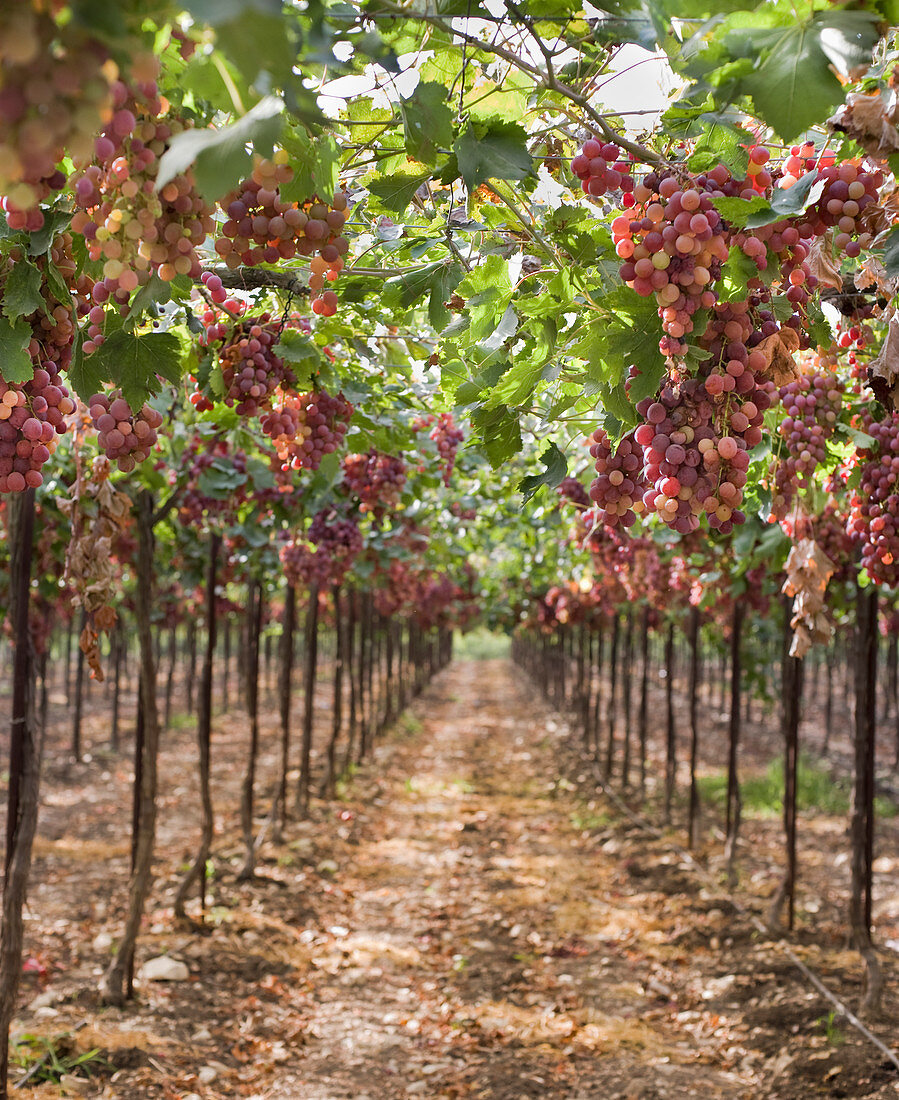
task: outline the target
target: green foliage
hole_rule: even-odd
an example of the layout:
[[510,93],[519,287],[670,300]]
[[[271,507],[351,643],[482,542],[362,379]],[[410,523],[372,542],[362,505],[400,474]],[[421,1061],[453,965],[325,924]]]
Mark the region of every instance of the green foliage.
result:
[[280,134],[283,120],[283,102],[270,95],[262,100],[237,122],[213,130],[190,129],[174,136],[161,159],[156,183],[159,190],[172,179],[192,167],[199,192],[209,199],[219,198],[250,173],[253,161],[247,145],[262,155],[270,156]]
[[31,326],[23,320],[18,320],[13,324],[5,318],[0,318],[0,373],[7,383],[23,383],[33,376],[33,364],[27,350],[32,336]]
[[50,1037],[27,1033],[18,1036],[11,1050],[10,1063],[26,1071],[28,1081],[34,1084],[44,1082],[59,1083],[64,1074],[90,1079],[97,1070],[109,1070],[109,1064],[101,1054],[99,1047],[78,1053],[72,1035],[65,1033]]
[[[797,769],[797,803],[799,811],[820,813],[838,817],[844,816],[849,812],[850,796],[848,779],[834,777],[826,766],[819,759],[801,753]],[[760,816],[776,816],[782,812],[784,792],[782,757],[770,762],[765,773],[746,776],[741,783],[741,794],[745,810]],[[698,783],[702,799],[720,808],[726,804],[727,774],[723,771],[699,777]],[[891,810],[884,800],[878,798],[878,807],[890,816],[895,816],[895,808]]]

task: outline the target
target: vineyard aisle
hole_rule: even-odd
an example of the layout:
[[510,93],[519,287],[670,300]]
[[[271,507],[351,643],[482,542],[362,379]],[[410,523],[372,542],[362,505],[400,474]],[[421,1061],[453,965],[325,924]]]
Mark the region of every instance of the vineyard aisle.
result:
[[[160,854],[161,899],[140,942],[139,962],[166,951],[189,966],[189,981],[143,985],[137,1005],[100,1013],[83,991],[19,1018],[25,1030],[51,1034],[73,1029],[79,1049],[100,1047],[118,1069],[91,1096],[176,1100],[399,1100],[403,1097],[598,1100],[843,1096],[896,1097],[895,1080],[878,1067],[878,1053],[826,1021],[828,1009],[769,944],[761,943],[723,897],[707,893],[671,848],[612,818],[559,773],[577,776],[568,733],[512,663],[456,661],[433,681],[334,805],[318,804],[312,821],[289,826],[286,846],[263,845],[255,882],[233,881],[242,854],[236,822],[227,821],[215,848],[218,861],[206,936],[173,925],[170,908],[179,852],[196,830],[196,807],[189,796],[170,806]],[[239,775],[239,739],[219,732],[216,801],[227,803],[230,772]],[[77,953],[84,974],[96,923]],[[35,1095],[59,1097],[58,1086],[43,1085]],[[99,896],[84,874],[85,899]],[[70,879],[59,896],[78,889]]]

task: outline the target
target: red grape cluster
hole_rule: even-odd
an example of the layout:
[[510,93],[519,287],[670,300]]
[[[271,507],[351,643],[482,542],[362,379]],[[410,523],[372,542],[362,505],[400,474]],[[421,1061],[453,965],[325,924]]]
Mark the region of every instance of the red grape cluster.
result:
[[721,220],[707,187],[730,177],[726,169],[714,169],[702,187],[697,180],[694,186],[683,187],[672,174],[650,173],[634,189],[636,206],[632,212],[615,218],[611,225],[617,254],[623,260],[620,277],[642,297],[655,296],[665,335],[660,342],[660,349],[665,356],[682,356],[688,348],[683,338],[693,331],[693,316],[701,307],[710,308],[718,298],[712,287],[720,275],[721,265],[728,257],[728,246]]
[[707,514],[709,526],[726,534],[746,518],[739,509],[747,479],[750,448],[760,441],[763,413],[771,404],[772,383],[757,384],[751,373],[747,374],[753,386],[741,404],[728,397],[718,402],[699,378],[688,378],[663,386],[657,400],[645,399],[636,408],[647,421],[635,430],[635,439],[643,448],[646,480],[652,485],[643,495],[644,505],[683,535],[698,528],[700,515]]
[[[184,524],[199,524],[205,516],[222,516],[234,511],[246,498],[246,484],[230,491],[226,497],[210,497],[201,490],[200,480],[205,471],[215,467],[243,474],[247,474],[247,457],[245,451],[231,449],[227,442],[220,438],[195,435],[185,448],[181,460],[182,468],[186,469],[185,486],[178,502],[179,516]],[[173,470],[170,476],[174,482],[178,474]]]
[[255,317],[247,317],[233,328],[219,354],[225,393],[224,401],[242,416],[254,416],[270,406],[273,394],[283,384],[292,380],[293,376],[288,365],[272,349],[280,342],[281,326],[272,320],[268,312]]
[[22,385],[11,385],[0,379],[0,493],[20,491],[43,484],[41,469],[56,448],[56,435],[66,432],[65,417],[74,411],[75,405],[61,381],[56,364],[46,360],[44,365],[35,369],[32,379]]
[[76,21],[59,23],[39,5],[23,1],[5,6],[0,19],[0,65],[3,75],[0,93],[0,192],[9,227],[35,231],[45,223],[38,204],[65,184],[65,175],[56,168],[64,156],[89,156],[94,136],[112,112],[112,98],[106,66],[107,54],[100,42],[86,34]]
[[779,393],[786,415],[779,425],[779,432],[786,445],[787,453],[775,462],[772,514],[777,520],[785,516],[798,491],[809,486],[815,469],[825,460],[827,441],[834,433],[842,401],[843,383],[833,374],[802,375],[781,387]]
[[343,461],[344,481],[348,489],[358,497],[361,503],[361,510],[379,516],[397,504],[406,479],[405,464],[400,457],[388,455],[373,448],[365,454],[348,454]]
[[[883,171],[868,171],[859,164],[847,161],[838,165],[833,164],[818,171],[818,180],[824,181],[824,189],[819,199],[795,222],[803,236],[822,236],[828,229],[835,228],[834,244],[837,249],[853,259],[872,242],[873,235],[865,226],[864,214],[867,208],[877,205],[879,191],[884,181]],[[781,178],[779,186],[783,186],[795,178],[789,175]]]
[[333,316],[337,307],[337,295],[332,291],[324,291],[325,283],[335,281],[344,265],[343,257],[350,246],[343,232],[347,216],[347,195],[337,191],[330,203],[313,198],[301,204],[282,201],[279,188],[293,178],[293,171],[287,162],[287,153],[280,149],[271,160],[259,159],[250,178],[220,201],[227,216],[215,245],[216,251],[228,267],[253,266],[263,263],[275,263],[298,256],[311,257],[309,286],[314,295],[312,311],[325,316]]
[[105,132],[96,141],[95,160],[75,178],[75,200],[79,207],[72,220],[72,229],[84,236],[91,260],[103,261],[102,278],[93,289],[97,312],[91,314],[88,353],[102,342],[102,308],[111,298],[124,311],[131,293],[154,272],[166,282],[180,274],[200,278],[201,268],[197,251],[213,228],[212,209],[196,191],[191,170],[173,178],[157,191],[156,184],[160,158],[172,137],[192,124],[162,113],[165,108],[153,83],[141,85],[136,94],[119,81],[112,86],[115,110]]
[[618,145],[611,142],[602,143],[592,136],[583,145],[579,152],[572,160],[571,169],[581,182],[582,191],[597,198],[609,191],[622,190],[626,195],[634,191],[635,182],[630,172],[632,167],[628,162],[621,159],[621,150]]
[[351,519],[341,516],[333,509],[325,509],[313,516],[308,532],[308,540],[316,546],[316,558],[322,558],[321,566],[327,572],[327,581],[332,584],[341,583],[356,557],[360,554],[363,548],[363,540],[358,525]]
[[289,584],[296,588],[304,588],[313,584],[326,585],[328,581],[328,570],[324,553],[320,556],[314,547],[304,541],[290,540],[281,547],[279,556],[285,576]]
[[[277,453],[283,468],[317,470],[325,454],[332,453],[342,446],[354,408],[341,392],[333,397],[322,390],[299,395],[286,394],[272,416],[279,419],[263,423],[263,429],[272,436]],[[274,430],[278,424],[285,424],[289,429],[287,433],[275,435]]]
[[577,508],[582,510],[588,508],[590,504],[590,497],[580,480],[573,476],[566,476],[559,484],[557,491],[561,498],[570,502]]
[[620,524],[625,527],[632,526],[636,519],[636,514],[643,511],[643,502],[641,494],[646,484],[643,473],[640,447],[632,432],[625,435],[614,450],[606,432],[600,428],[593,433],[590,454],[594,458],[597,475],[590,487],[589,498],[597,505],[596,522],[605,526],[614,527]]
[[429,434],[429,438],[434,441],[443,464],[443,482],[445,486],[449,486],[459,445],[464,441],[464,432],[457,426],[451,413],[441,413],[437,418]]
[[861,562],[875,584],[895,587],[899,582],[899,413],[893,412],[880,421],[865,418],[861,428],[874,439],[873,447],[857,449],[856,461],[861,467],[861,479],[851,498],[847,532],[861,548]]
[[157,440],[157,430],[161,427],[163,419],[161,414],[146,404],[135,415],[125,400],[115,393],[109,396],[100,393],[90,397],[89,410],[92,421],[99,434],[97,440],[109,459],[116,460],[119,468],[124,471],[132,471],[137,464],[146,460]]

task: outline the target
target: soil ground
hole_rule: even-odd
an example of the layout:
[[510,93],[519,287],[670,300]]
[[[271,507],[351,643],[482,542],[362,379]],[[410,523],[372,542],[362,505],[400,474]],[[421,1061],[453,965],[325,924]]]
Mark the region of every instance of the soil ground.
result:
[[[312,820],[291,824],[284,844],[262,843],[257,880],[237,883],[242,857],[236,815],[247,729],[237,709],[217,719],[212,758],[219,828],[203,933],[177,925],[170,910],[174,889],[197,841],[199,819],[190,728],[167,733],[162,759],[158,882],[139,946],[139,963],[166,953],[188,965],[188,981],[141,983],[137,1002],[123,1010],[100,1007],[94,991],[121,922],[127,869],[130,765],[112,756],[73,766],[59,750],[48,757],[27,927],[31,973],[14,1031],[53,1042],[60,1055],[95,1050],[92,1078],[25,1086],[18,1095],[175,1100],[250,1097],[260,1100],[397,1100],[404,1097],[582,1100],[713,1098],[899,1097],[899,1078],[888,1062],[809,986],[773,940],[760,936],[718,883],[720,840],[710,817],[704,876],[682,854],[682,833],[647,834],[594,792],[569,731],[510,662],[456,662],[438,676],[332,804],[316,803]],[[859,1001],[862,969],[843,941],[845,821],[817,813],[803,820],[798,930],[788,942],[852,1006]],[[759,914],[777,883],[777,819],[748,817],[744,831],[739,899]],[[895,852],[896,825],[887,821],[878,868],[877,941],[899,940],[899,906],[890,854]],[[884,1020],[871,1025],[886,1043],[895,1043],[899,1004],[894,953],[883,952],[888,981]],[[271,713],[264,724],[259,791],[269,792],[274,769],[277,722]],[[260,827],[269,803],[260,799]]]

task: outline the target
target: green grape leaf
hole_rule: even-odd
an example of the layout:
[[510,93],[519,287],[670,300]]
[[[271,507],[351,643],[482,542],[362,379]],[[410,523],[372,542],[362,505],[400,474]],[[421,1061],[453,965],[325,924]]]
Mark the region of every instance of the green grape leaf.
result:
[[282,0],[185,0],[180,6],[190,13],[198,23],[210,25],[214,27],[241,17],[246,14],[263,14],[277,16],[282,12]]
[[539,457],[545,468],[541,474],[527,476],[519,482],[518,489],[523,495],[522,508],[531,500],[539,489],[545,485],[550,488],[556,488],[568,473],[567,459],[554,442],[550,442],[545,450]]
[[273,350],[286,362],[290,364],[298,388],[311,387],[313,379],[320,371],[322,364],[321,351],[308,335],[293,329],[286,329],[281,333],[280,342]]
[[488,409],[477,409],[472,413],[471,422],[479,437],[481,447],[494,469],[498,468],[506,461],[522,449],[522,440],[518,417],[504,406]]
[[753,24],[729,33],[725,41],[737,56],[763,58],[753,71],[739,80],[739,90],[750,95],[760,116],[786,141],[791,141],[825,118],[844,97],[842,86],[834,71],[870,60],[870,52],[877,37],[874,14],[859,12],[822,12],[803,22],[792,18],[787,25],[765,29]]
[[34,365],[27,350],[32,337],[32,327],[25,320],[19,320],[13,323],[5,318],[0,318],[0,375],[9,384],[23,384],[33,377]]
[[533,159],[527,147],[527,134],[521,126],[516,123],[493,121],[485,124],[470,122],[454,144],[459,171],[469,193],[491,178],[510,180],[524,180],[533,173]]
[[414,174],[406,173],[397,173],[390,176],[372,180],[367,185],[370,192],[377,200],[376,205],[388,213],[404,214],[419,187],[431,178],[431,172]]
[[42,278],[40,270],[28,261],[20,260],[12,266],[3,290],[3,313],[11,322],[20,317],[28,316],[38,311],[46,311],[45,302],[41,294]]
[[244,485],[248,479],[246,473],[239,471],[229,462],[222,460],[216,460],[200,474],[197,480],[198,489],[201,494],[212,499],[226,499],[238,488]]
[[130,310],[126,319],[126,326],[133,328],[145,311],[158,304],[169,302],[172,296],[171,284],[163,280],[154,272],[147,283],[138,290],[131,303]]
[[305,130],[288,130],[282,137],[282,145],[289,155],[294,174],[292,179],[279,188],[283,202],[303,202],[316,196],[328,202],[338,189],[340,152],[333,134],[316,135],[313,139]]
[[136,335],[120,328],[108,337],[91,358],[96,359],[105,379],[121,389],[123,396],[133,410],[139,409],[148,398],[160,390],[160,377],[174,384],[180,381],[182,374],[181,348],[178,339],[172,333],[154,333]]
[[48,261],[46,265],[45,274],[46,283],[48,288],[58,302],[68,308],[72,308],[73,304],[71,293],[65,280],[56,266],[52,263]]
[[224,195],[252,170],[252,156],[246,146],[251,145],[256,152],[270,157],[281,132],[283,120],[283,102],[275,96],[267,96],[235,123],[218,129],[190,129],[174,136],[160,160],[156,186],[159,191],[171,180],[193,166],[197,189],[207,199],[214,200]]
[[83,332],[79,329],[76,334],[72,360],[66,374],[67,383],[72,387],[80,399],[86,404],[91,396],[101,391],[106,380],[105,371],[95,355],[85,356],[83,352]]
[[452,146],[454,138],[454,115],[447,103],[447,89],[445,85],[430,81],[422,81],[408,99],[401,102],[405,133],[405,144],[407,152],[423,164],[434,164],[440,151],[447,150]]
[[36,257],[44,255],[48,252],[56,236],[67,228],[71,221],[72,214],[63,210],[45,211],[43,227],[29,234],[29,242],[28,249],[29,255]]
[[767,215],[772,212],[769,202],[760,194],[747,200],[739,197],[723,197],[713,199],[715,207],[724,220],[736,228],[745,228],[751,216],[763,213]]

